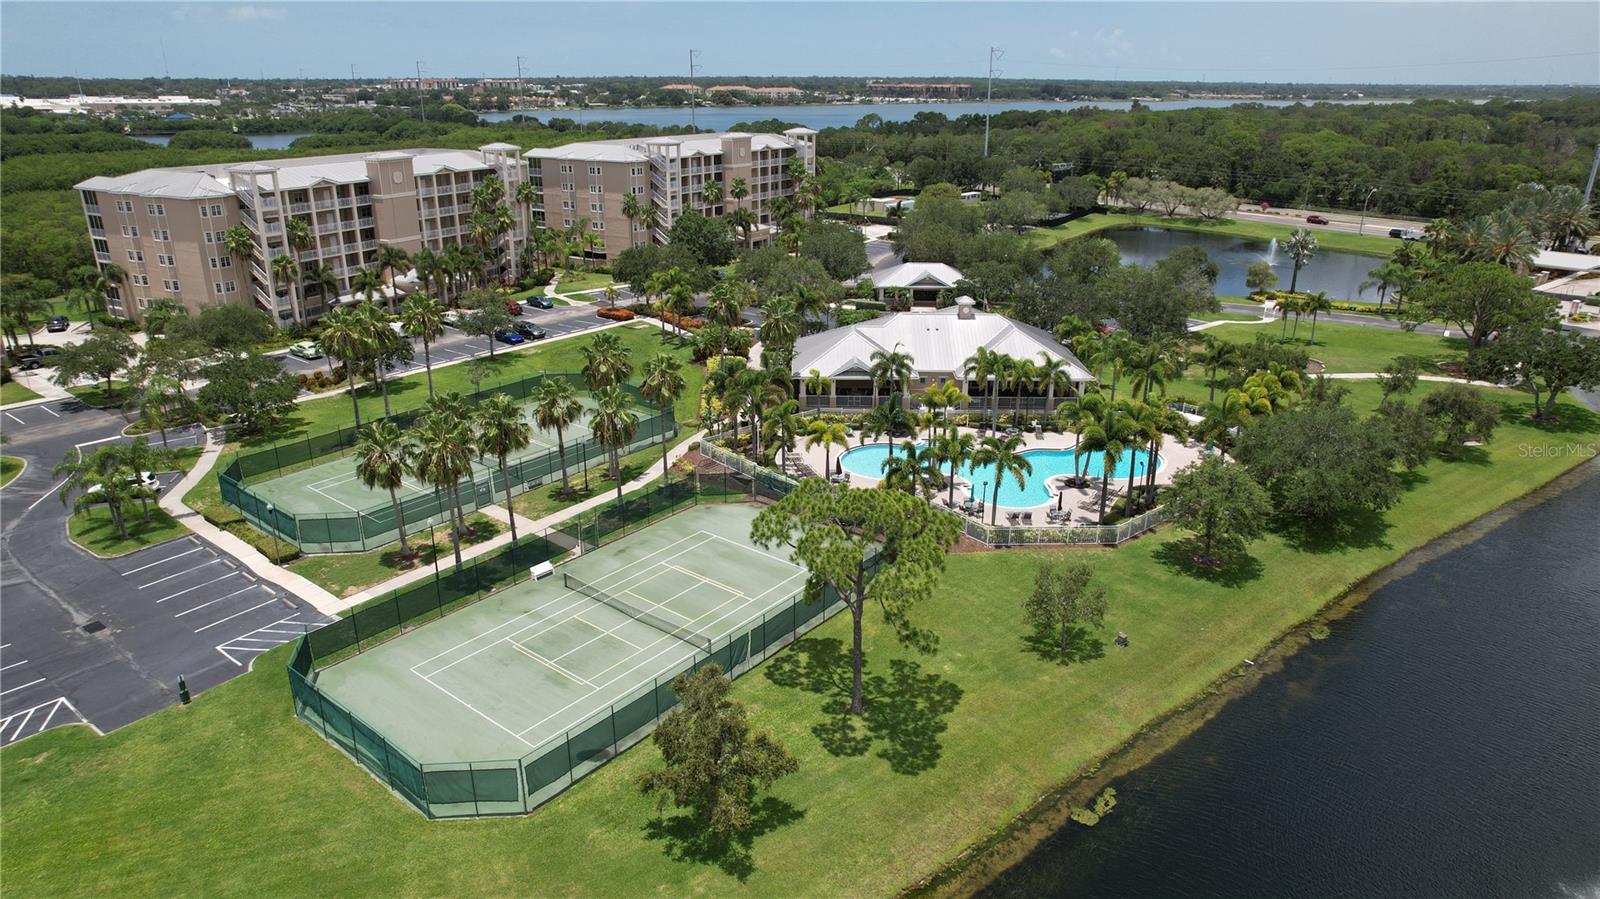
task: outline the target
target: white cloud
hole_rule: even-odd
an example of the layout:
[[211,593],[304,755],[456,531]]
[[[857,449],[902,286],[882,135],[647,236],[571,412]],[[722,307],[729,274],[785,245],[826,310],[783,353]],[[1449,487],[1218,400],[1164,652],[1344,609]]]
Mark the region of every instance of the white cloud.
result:
[[234,21],[257,21],[283,19],[286,14],[284,7],[251,5],[239,5],[228,8],[227,17]]
[[1116,58],[1129,52],[1134,48],[1131,41],[1127,40],[1121,28],[1108,30],[1097,30],[1094,35],[1094,41],[1100,54],[1107,59]]
[[1050,47],[1048,51],[1051,56],[1058,59],[1065,59],[1067,55],[1066,51],[1059,47]]

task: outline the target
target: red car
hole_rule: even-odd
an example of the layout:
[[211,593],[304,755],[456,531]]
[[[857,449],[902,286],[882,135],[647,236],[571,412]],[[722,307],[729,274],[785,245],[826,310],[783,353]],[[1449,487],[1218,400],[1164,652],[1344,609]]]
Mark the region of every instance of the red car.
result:
[[1325,225],[1329,224],[1329,220],[1325,216],[1314,214],[1306,216],[1305,221],[1310,224],[1319,225]]
[[513,300],[506,303],[507,312],[513,316],[520,316],[523,312],[523,307],[516,301]]

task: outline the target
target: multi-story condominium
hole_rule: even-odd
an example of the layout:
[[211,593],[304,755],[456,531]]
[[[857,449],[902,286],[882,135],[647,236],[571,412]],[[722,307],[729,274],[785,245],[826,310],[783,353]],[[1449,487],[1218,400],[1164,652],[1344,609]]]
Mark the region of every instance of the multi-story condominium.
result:
[[[526,152],[529,177],[543,199],[533,206],[533,223],[551,228],[570,228],[584,220],[602,243],[590,253],[597,258],[611,258],[634,245],[665,242],[673,224],[687,209],[718,218],[740,205],[753,212],[752,244],[767,243],[777,228],[770,211],[773,199],[794,194],[797,187],[788,170],[790,159],[801,159],[808,173],[814,173],[816,164],[816,130],[795,127],[780,134],[726,133],[581,142]],[[631,193],[655,210],[654,224],[624,215],[624,198]],[[743,179],[750,193],[739,201],[728,195],[735,178]],[[721,201],[707,203],[704,188],[710,182],[721,184]]]
[[[107,301],[111,314],[139,320],[152,302],[167,297],[191,311],[222,302],[252,301],[283,325],[310,320],[352,295],[351,278],[372,265],[381,243],[413,252],[425,246],[436,251],[468,240],[472,190],[489,178],[501,178],[509,207],[517,187],[527,176],[517,145],[492,143],[475,151],[425,149],[311,157],[233,164],[145,170],[121,176],[91,178],[78,184],[96,263],[117,265],[125,276]],[[242,223],[253,240],[248,256],[233,255],[224,244],[227,231]],[[314,266],[331,273],[338,287],[333,295],[304,283]],[[524,235],[520,226],[501,238],[502,259],[514,259]],[[295,259],[298,277],[273,261],[285,255]]]

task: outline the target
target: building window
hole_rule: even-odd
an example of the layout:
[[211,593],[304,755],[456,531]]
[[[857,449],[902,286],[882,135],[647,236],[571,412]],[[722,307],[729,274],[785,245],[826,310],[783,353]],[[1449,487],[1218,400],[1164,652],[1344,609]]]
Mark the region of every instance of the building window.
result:
[[569,217],[563,220],[564,227],[571,227],[573,224],[573,219]]
[[153,231],[154,240],[168,242],[171,240],[169,231],[165,229],[158,229]]
[[158,254],[157,259],[159,265],[165,267],[173,267],[175,263],[174,257],[166,254]]
[[591,229],[595,231],[605,231],[605,223],[601,221],[596,221],[591,223]]
[[208,231],[203,233],[204,241],[209,244],[215,242],[213,232]]
[[214,282],[214,293],[220,295],[223,293],[223,286],[222,282]]
[[122,225],[121,228],[121,232],[124,237],[136,238],[140,235],[137,226]]
[[634,177],[642,177],[644,173],[644,169],[641,167],[632,167],[630,170],[630,175]]
[[592,165],[588,167],[589,176],[598,176],[602,174],[602,168],[599,166]]
[[561,164],[558,171],[562,174],[572,174],[575,168],[570,164]]
[[604,209],[603,204],[599,203],[590,203],[590,209],[592,213],[602,213],[603,215]]
[[571,182],[563,182],[561,189],[566,192],[570,192],[575,191],[575,183]]
[[632,187],[631,190],[634,195],[643,195],[645,192],[645,187],[641,185]]
[[137,302],[138,308],[143,309],[147,309],[149,304],[148,298],[139,298]]
[[144,262],[144,255],[141,250],[128,250],[127,255],[128,261],[133,262]]
[[221,217],[223,214],[223,208],[220,204],[210,206],[210,215],[213,217]]
[[636,233],[644,233],[647,229],[645,225],[637,222],[633,224],[633,231]]
[[199,208],[200,216],[204,218],[208,217],[208,207],[201,205]]
[[236,282],[232,280],[224,281],[225,292],[230,293],[236,292],[237,289]]
[[232,256],[224,256],[220,258],[220,264],[221,268],[230,268],[232,264]]
[[593,194],[604,194],[604,186],[601,184],[591,184],[589,187],[589,192]]
[[126,213],[132,213],[132,204],[128,202],[118,199],[114,204],[116,211]]
[[177,292],[181,289],[178,280],[168,280],[164,279],[162,283],[163,289],[172,292]]
[[136,286],[148,287],[150,282],[148,275],[138,274],[129,275],[130,283]]

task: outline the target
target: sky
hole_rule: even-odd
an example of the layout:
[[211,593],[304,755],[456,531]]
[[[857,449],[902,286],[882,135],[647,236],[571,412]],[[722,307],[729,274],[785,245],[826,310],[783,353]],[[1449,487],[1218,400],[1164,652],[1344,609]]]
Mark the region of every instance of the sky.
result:
[[619,75],[688,76],[690,48],[699,49],[697,76],[754,75],[937,76],[976,80],[986,73],[991,45],[1004,51],[996,64],[998,77],[1116,80],[1480,84],[1600,84],[1600,3],[1379,2],[1117,3],[897,2],[594,3],[310,2],[0,2],[0,71],[15,74],[127,77],[345,77],[372,78],[413,75],[420,60],[424,76],[514,76],[520,55],[525,77]]

